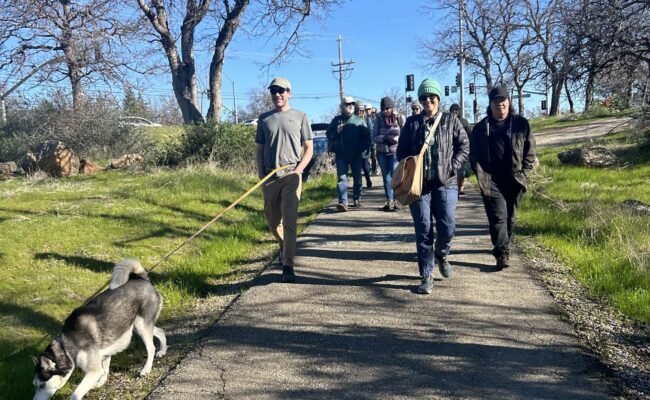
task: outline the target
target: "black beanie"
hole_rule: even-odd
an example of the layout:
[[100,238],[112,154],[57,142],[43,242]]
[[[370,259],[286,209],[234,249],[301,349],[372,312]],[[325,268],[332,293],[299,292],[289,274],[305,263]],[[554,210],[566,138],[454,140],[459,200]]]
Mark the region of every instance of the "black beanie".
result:
[[382,110],[389,108],[393,108],[394,107],[394,103],[393,99],[387,96],[385,98],[384,96],[381,100],[380,106]]

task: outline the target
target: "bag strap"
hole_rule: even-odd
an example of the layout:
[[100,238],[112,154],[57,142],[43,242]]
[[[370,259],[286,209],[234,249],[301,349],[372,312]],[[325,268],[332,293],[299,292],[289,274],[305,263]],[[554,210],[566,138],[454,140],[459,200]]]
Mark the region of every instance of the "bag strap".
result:
[[419,157],[423,157],[422,156],[426,150],[429,144],[429,142],[435,133],[435,131],[441,119],[443,113],[439,112],[437,117],[434,123],[433,127],[425,139],[424,143],[419,153]]

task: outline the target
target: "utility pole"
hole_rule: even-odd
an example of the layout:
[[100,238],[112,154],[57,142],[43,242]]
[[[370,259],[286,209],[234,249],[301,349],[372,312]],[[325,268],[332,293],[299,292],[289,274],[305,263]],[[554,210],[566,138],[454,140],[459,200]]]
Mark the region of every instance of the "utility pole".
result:
[[462,24],[463,12],[463,0],[459,0],[459,56],[460,78],[460,117],[464,116],[464,61],[463,38],[463,28]]
[[[344,72],[350,72],[354,69],[350,65],[355,62],[350,60],[344,62],[342,54],[342,39],[340,33],[337,40],[338,42],[338,63],[331,63],[332,67],[338,67],[338,78],[339,82],[340,98],[343,99],[344,95],[344,87],[343,83],[344,77]],[[337,72],[334,69],[333,73]]]

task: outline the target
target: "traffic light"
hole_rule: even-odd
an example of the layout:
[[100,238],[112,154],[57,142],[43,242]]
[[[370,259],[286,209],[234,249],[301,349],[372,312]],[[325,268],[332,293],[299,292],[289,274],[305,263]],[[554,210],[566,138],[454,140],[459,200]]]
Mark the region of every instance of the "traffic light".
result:
[[461,86],[460,78],[460,74],[456,74],[456,86],[459,87]]
[[410,95],[406,97],[406,102],[408,103],[412,103],[413,101],[412,95],[411,97]]
[[547,110],[547,102],[546,100],[542,100],[541,103],[541,110]]
[[413,74],[410,74],[406,75],[406,91],[413,91],[415,90],[414,83],[414,76]]
[[445,96],[449,96],[449,86],[445,86]]
[[475,88],[474,83],[469,83],[469,94],[474,94],[475,90]]

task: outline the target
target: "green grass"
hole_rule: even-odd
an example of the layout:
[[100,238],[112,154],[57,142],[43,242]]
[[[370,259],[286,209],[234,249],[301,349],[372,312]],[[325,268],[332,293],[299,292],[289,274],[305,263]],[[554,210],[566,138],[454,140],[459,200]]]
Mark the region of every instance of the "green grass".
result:
[[614,150],[623,162],[623,168],[599,169],[561,165],[556,153],[573,147],[543,149],[539,155],[541,167],[532,180],[531,190],[525,197],[518,217],[519,231],[537,238],[572,269],[577,277],[590,288],[592,295],[606,299],[627,315],[639,321],[650,323],[650,217],[633,212],[620,205],[625,200],[638,200],[650,205],[650,146],[647,138],[630,139],[625,133],[608,138],[602,143]]
[[[194,233],[257,181],[252,176],[197,168],[141,174],[113,171],[67,179],[15,180],[0,183],[0,399],[31,398],[33,370],[30,355],[37,355],[59,331],[66,316],[108,280],[114,262],[125,257],[136,257],[148,268]],[[161,318],[162,324],[181,317],[201,299],[212,296],[220,285],[236,279],[242,273],[236,268],[251,260],[271,260],[277,247],[266,226],[261,193],[259,189],[150,275],[152,280],[166,301]],[[328,176],[305,185],[301,205],[300,230],[330,201],[335,191],[335,177]],[[119,371],[131,362],[140,367],[140,359],[134,361],[125,356],[116,360],[112,368]],[[73,385],[67,385],[56,398],[67,398]]]

